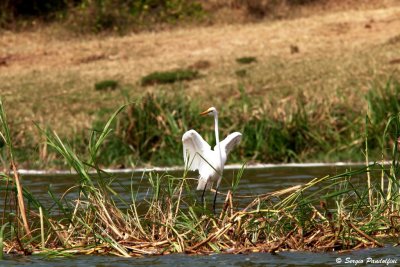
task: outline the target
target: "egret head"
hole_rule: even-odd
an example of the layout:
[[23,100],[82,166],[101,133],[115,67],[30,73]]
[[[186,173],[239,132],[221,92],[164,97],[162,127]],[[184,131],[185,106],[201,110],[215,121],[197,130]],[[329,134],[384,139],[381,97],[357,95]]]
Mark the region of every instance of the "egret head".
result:
[[215,107],[211,107],[206,110],[200,113],[200,115],[212,115],[210,116],[217,114],[217,109]]

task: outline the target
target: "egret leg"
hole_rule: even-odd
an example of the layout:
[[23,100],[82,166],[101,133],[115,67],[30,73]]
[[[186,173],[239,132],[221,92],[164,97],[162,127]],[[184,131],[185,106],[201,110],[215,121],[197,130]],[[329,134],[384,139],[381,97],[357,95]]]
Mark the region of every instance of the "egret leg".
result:
[[216,213],[216,201],[219,187],[218,185],[216,188],[216,191],[214,196],[213,207],[213,211],[215,215]]
[[207,187],[207,182],[206,185],[203,190],[201,197],[201,202],[203,207],[204,206],[205,200],[204,198],[206,189]]
[[216,202],[219,188],[221,180],[222,180],[222,176],[220,176],[217,182],[215,194],[214,196],[213,207],[214,214],[216,214]]

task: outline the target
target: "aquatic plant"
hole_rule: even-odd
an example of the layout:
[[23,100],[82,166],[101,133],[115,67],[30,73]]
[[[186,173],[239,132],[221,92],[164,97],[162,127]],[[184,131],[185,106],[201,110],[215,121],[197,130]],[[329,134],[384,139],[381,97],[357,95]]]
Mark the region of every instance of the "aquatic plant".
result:
[[[398,175],[400,171],[398,145],[391,143],[392,163],[375,163],[356,170],[350,170],[338,175],[312,179],[307,183],[260,195],[248,196],[238,195],[237,190],[245,167],[233,178],[232,189],[225,194],[225,199],[215,215],[211,210],[209,200],[204,207],[199,203],[193,189],[193,179],[189,178],[190,173],[185,171],[181,177],[152,173],[144,175],[141,187],[148,187],[146,196],[139,196],[140,187],[125,188],[130,197],[127,199],[116,193],[115,177],[100,168],[98,162],[100,149],[112,129],[113,122],[124,107],[117,110],[100,131],[93,132],[89,138],[87,159],[79,156],[53,131],[41,130],[46,137],[47,143],[63,157],[80,178],[78,184],[70,188],[60,198],[49,192],[54,204],[51,208],[45,208],[27,190],[22,188],[23,200],[28,203],[27,222],[31,237],[25,227],[19,207],[12,197],[19,193],[10,173],[1,173],[1,187],[4,200],[2,237],[4,250],[8,253],[40,253],[50,256],[64,256],[74,254],[111,254],[126,257],[144,255],[162,255],[172,253],[206,254],[211,253],[276,252],[284,250],[335,251],[383,246],[382,237],[399,237],[400,207]],[[400,133],[400,114],[393,114],[389,119],[381,140],[394,140]],[[6,120],[2,119],[2,136],[6,141],[7,148],[12,152],[12,144],[7,141]],[[2,118],[6,118],[4,110],[0,109]],[[356,177],[366,177],[361,183]],[[367,175],[371,181],[367,187]]]

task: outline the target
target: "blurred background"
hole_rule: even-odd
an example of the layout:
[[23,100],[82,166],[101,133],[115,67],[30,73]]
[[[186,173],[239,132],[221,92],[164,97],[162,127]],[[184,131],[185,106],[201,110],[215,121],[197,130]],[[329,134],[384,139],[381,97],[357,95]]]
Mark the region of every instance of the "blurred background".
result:
[[[242,144],[230,154],[229,163],[332,162],[340,161],[357,162],[365,160],[365,148],[369,150],[371,161],[386,158],[390,143],[396,142],[398,137],[383,135],[390,116],[399,112],[400,28],[400,1],[310,0],[273,0],[267,1],[239,0],[208,1],[160,0],[56,0],[49,1],[2,0],[0,5],[0,94],[5,107],[20,168],[62,169],[68,165],[48,146],[39,128],[54,131],[77,153],[84,156],[90,154],[87,148],[91,132],[99,133],[108,119],[121,105],[128,104],[113,122],[113,131],[102,147],[101,163],[105,167],[168,166],[183,165],[181,137],[185,131],[194,128],[210,143],[214,145],[213,120],[198,116],[199,112],[213,105],[219,109],[221,138],[234,131],[243,132]],[[5,149],[0,148],[0,160],[4,163]]]

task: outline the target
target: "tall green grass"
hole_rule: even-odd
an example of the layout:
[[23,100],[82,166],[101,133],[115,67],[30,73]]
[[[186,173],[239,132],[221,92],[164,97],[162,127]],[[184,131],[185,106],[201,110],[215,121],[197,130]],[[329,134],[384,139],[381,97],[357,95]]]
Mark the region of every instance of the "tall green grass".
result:
[[[161,90],[156,93],[147,93],[138,98],[133,99],[126,95],[127,101],[132,103],[111,123],[114,130],[105,141],[105,145],[101,147],[98,157],[99,164],[103,166],[120,167],[151,165],[180,165],[182,161],[182,145],[181,138],[185,131],[195,128],[211,145],[215,144],[212,120],[199,116],[199,112],[214,104],[219,109],[221,138],[236,130],[243,134],[242,144],[231,153],[228,163],[239,163],[244,161],[257,162],[279,162],[354,161],[363,162],[366,137],[368,145],[369,155],[376,158],[380,157],[389,158],[390,154],[383,147],[382,133],[385,129],[385,124],[391,114],[396,114],[399,110],[398,97],[400,85],[394,78],[386,83],[373,85],[366,98],[368,105],[368,114],[364,114],[348,105],[332,105],[322,100],[318,103],[307,102],[300,94],[289,103],[286,109],[275,110],[273,103],[265,103],[263,98],[258,98],[246,93],[243,86],[238,85],[236,100],[226,101],[222,104],[210,102],[205,103],[185,95],[185,89],[178,86],[169,91]],[[31,168],[66,168],[69,164],[64,158],[56,157],[55,149],[49,149],[43,144],[29,143],[31,133],[12,132],[16,137],[14,155],[18,161]],[[75,152],[86,157],[90,156],[86,144],[90,141],[88,131],[99,131],[106,122],[106,117],[111,115],[111,110],[99,110],[91,129],[85,129],[78,133],[69,143]],[[17,140],[23,136],[27,147]],[[5,155],[0,154],[0,160],[4,159]]]
[[[331,107],[329,117],[321,114],[321,110],[327,110],[323,103],[317,105],[303,102],[302,98],[298,99],[293,108],[281,117],[273,117],[270,110],[258,99],[247,95],[244,90],[239,89],[241,96],[236,102],[228,102],[218,107],[220,118],[220,129],[222,138],[235,130],[243,133],[243,141],[239,148],[231,153],[231,162],[238,162],[242,160],[260,162],[296,162],[323,161],[363,161],[364,140],[368,137],[369,153],[375,157],[381,155],[382,149],[382,134],[389,115],[398,113],[397,95],[400,87],[396,81],[389,81],[384,87],[372,88],[367,97],[370,109],[368,116],[369,123],[365,124],[364,115],[345,107]],[[186,98],[183,93],[174,93],[146,94],[127,110],[118,120],[118,129],[116,135],[119,139],[121,144],[125,144],[131,151],[121,150],[130,153],[136,164],[143,164],[147,162],[157,165],[176,165],[181,163],[181,137],[184,132],[192,128],[199,132],[209,143],[214,144],[213,122],[198,116],[199,111],[208,107],[194,99]],[[368,136],[364,135],[368,127]],[[385,151],[385,157],[389,156]]]

